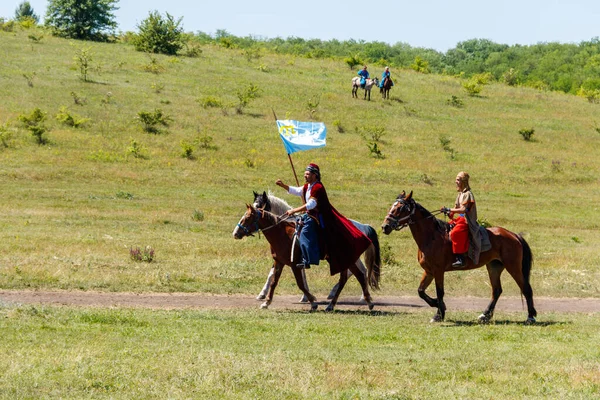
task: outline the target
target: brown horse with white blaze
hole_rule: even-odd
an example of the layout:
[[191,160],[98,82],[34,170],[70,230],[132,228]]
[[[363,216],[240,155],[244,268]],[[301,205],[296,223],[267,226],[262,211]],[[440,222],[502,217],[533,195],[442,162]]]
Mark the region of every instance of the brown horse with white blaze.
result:
[[[403,192],[397,198],[384,220],[382,227],[385,234],[389,234],[394,230],[400,230],[408,225],[418,248],[418,260],[424,271],[418,290],[419,296],[432,307],[438,308],[432,322],[444,321],[446,307],[443,300],[444,294],[444,275],[446,271],[475,269],[486,265],[492,287],[492,299],[487,308],[479,318],[482,323],[489,322],[493,315],[496,304],[502,292],[500,275],[505,268],[516,282],[526,300],[528,312],[526,323],[534,323],[537,314],[533,301],[533,293],[530,281],[530,275],[533,259],[530,247],[523,237],[498,226],[486,229],[491,247],[487,250],[481,252],[478,264],[474,264],[469,258],[465,267],[459,269],[452,267],[453,257],[452,246],[448,233],[448,224],[440,220],[414,200],[411,193],[407,195]],[[435,280],[437,298],[432,298],[426,294],[426,288]]]
[[[299,289],[304,293],[311,304],[311,310],[316,310],[318,306],[315,296],[310,293],[301,269],[296,267],[293,261],[301,258],[299,246],[294,246],[296,225],[294,221],[280,218],[274,214],[263,209],[258,209],[251,205],[247,205],[247,209],[234,230],[232,235],[236,239],[241,239],[246,236],[251,236],[256,232],[261,231],[271,246],[271,253],[274,261],[273,266],[275,270],[273,283],[270,288],[265,301],[260,308],[268,308],[272,301],[275,290],[284,266],[287,265],[291,267]],[[365,257],[367,264],[367,274],[363,273],[358,266],[360,259],[354,264],[347,266],[359,282],[363,292],[363,296],[370,310],[374,307],[368,285],[375,289],[379,287],[379,273],[374,271],[380,267],[373,261],[379,257]],[[333,311],[341,292],[347,281],[348,277],[347,271],[343,270],[340,275],[337,291],[325,311]],[[372,252],[372,244],[364,253]]]

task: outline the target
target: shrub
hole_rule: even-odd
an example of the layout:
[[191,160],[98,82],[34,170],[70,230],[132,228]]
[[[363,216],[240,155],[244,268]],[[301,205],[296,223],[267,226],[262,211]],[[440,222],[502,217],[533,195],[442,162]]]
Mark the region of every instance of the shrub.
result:
[[131,247],[129,253],[130,253],[130,257],[133,261],[140,262],[145,262],[149,263],[153,261],[155,252],[150,246],[146,246],[143,250],[138,247]]
[[29,87],[33,87],[34,86],[33,81],[36,75],[35,71],[31,73],[23,73],[22,75],[27,81],[27,83]]
[[33,43],[40,43],[41,41],[44,37],[44,35],[37,35],[33,33],[32,33],[28,35],[28,39]]
[[589,103],[600,103],[600,90],[598,89],[590,89],[584,88],[583,84],[579,89],[577,93],[577,96],[583,97],[587,99]]
[[164,84],[160,83],[153,82],[151,85],[151,89],[156,93],[159,94],[164,90],[165,86]]
[[351,70],[353,70],[355,66],[364,64],[362,60],[358,54],[354,55],[352,55],[344,59],[344,62],[348,65]]
[[40,145],[46,144],[48,141],[44,135],[47,129],[43,124],[46,118],[46,113],[42,111],[38,108],[35,108],[29,115],[25,115],[21,114],[18,118],[31,133],[34,137],[37,143]]
[[531,139],[535,131],[532,127],[531,129],[523,129],[519,130],[519,134],[522,136],[525,141],[531,141]]
[[161,109],[155,109],[154,112],[150,112],[142,111],[138,112],[138,120],[142,123],[144,131],[150,133],[160,133],[160,130],[157,125],[168,126],[172,119],[170,116],[164,115]]
[[310,119],[313,119],[318,107],[320,103],[320,95],[317,95],[317,96],[309,98],[306,103],[306,107]]
[[184,43],[185,50],[183,54],[183,55],[187,57],[194,58],[200,57],[203,51],[202,50],[199,44],[188,42]]
[[87,104],[87,99],[83,97],[81,97],[75,92],[73,91],[69,94],[72,96],[74,103],[74,104],[82,106],[86,104]]
[[452,95],[451,98],[446,100],[446,103],[451,106],[455,107],[460,108],[464,106],[464,102],[461,99],[454,95]]
[[238,98],[239,102],[236,107],[236,111],[238,114],[242,114],[244,108],[248,106],[249,103],[260,95],[260,89],[255,84],[249,84],[245,89],[236,91],[236,94]]
[[256,47],[250,47],[252,48],[248,48],[243,51],[243,54],[247,61],[250,62],[254,59],[260,59],[262,56],[260,48]]
[[345,132],[345,128],[342,125],[340,120],[336,120],[333,122],[334,128],[335,126],[337,130],[339,133],[343,133]]
[[87,83],[88,80],[88,76],[91,66],[91,62],[93,58],[93,53],[91,52],[89,47],[84,47],[77,50],[77,52],[73,58],[78,69],[80,73],[80,79]]
[[419,56],[418,55],[415,59],[414,63],[410,65],[410,68],[416,71],[417,72],[426,74],[430,72],[429,65],[428,61],[427,61],[423,59]]
[[10,20],[6,21],[4,18],[0,18],[0,30],[4,31],[5,32],[13,32],[15,28],[16,24],[14,20]]
[[224,107],[223,106],[223,102],[219,98],[211,96],[207,96],[205,97],[197,100],[201,105],[205,109],[209,107],[220,108]]
[[161,73],[165,71],[165,69],[162,65],[161,66],[156,58],[156,57],[149,56],[150,62],[143,67],[146,72],[157,74]]
[[489,82],[493,80],[493,76],[490,72],[486,72],[484,73],[476,74],[472,76],[472,78],[477,84],[482,85],[487,85]]
[[449,157],[451,160],[455,160],[457,152],[451,147],[450,146],[451,141],[448,137],[441,135],[439,138],[440,143],[443,150],[449,153]]
[[196,221],[200,222],[204,221],[204,213],[198,210],[194,210],[192,217],[193,220]]
[[480,84],[474,79],[470,79],[465,82],[462,83],[463,88],[464,88],[468,95],[472,97],[477,96],[482,92],[483,86]]
[[127,149],[127,153],[130,154],[134,157],[140,159],[147,159],[148,157],[146,154],[145,149],[142,144],[138,143],[135,139],[130,139],[130,145]]
[[184,158],[192,160],[196,158],[194,157],[193,153],[195,149],[193,145],[183,140],[180,142],[180,146],[182,150],[181,153],[181,157]]
[[75,114],[71,114],[67,108],[62,106],[56,116],[56,119],[60,122],[64,124],[72,127],[77,128],[90,120],[86,118],[82,118]]
[[370,142],[380,142],[382,137],[385,135],[385,127],[374,125],[376,126],[365,126],[361,128],[362,131],[361,136],[366,140]]
[[139,32],[133,39],[133,43],[136,50],[152,53],[157,53],[171,55],[175,55],[183,46],[183,29],[180,25],[183,18],[176,20],[168,12],[164,18],[158,11],[149,12],[149,16],[138,25]]
[[503,79],[504,83],[510,86],[515,86],[519,83],[518,71],[513,68],[508,69],[503,75]]
[[10,130],[10,125],[8,122],[3,125],[0,125],[0,145],[4,148],[8,148],[12,146],[13,133]]
[[203,135],[198,138],[197,142],[200,148],[201,148],[209,150],[216,150],[217,148],[216,146],[212,144],[213,140],[214,139],[210,136],[207,135]]
[[378,143],[374,142],[370,142],[366,144],[368,148],[372,157],[380,159],[384,159],[385,157],[383,153],[381,151],[378,145]]

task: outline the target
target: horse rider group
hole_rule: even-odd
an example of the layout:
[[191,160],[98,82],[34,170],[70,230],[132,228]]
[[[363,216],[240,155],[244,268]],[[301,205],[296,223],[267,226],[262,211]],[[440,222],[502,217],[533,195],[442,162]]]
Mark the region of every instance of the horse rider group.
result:
[[[370,78],[370,74],[367,70],[367,66],[365,64],[362,69],[358,72],[358,76],[360,76],[361,77],[360,82],[361,88],[364,89],[366,84],[366,80]],[[393,81],[391,81],[391,74],[388,66],[386,66],[382,74],[382,78],[379,84],[379,87],[382,88],[384,87],[384,83],[387,77],[391,82],[391,86],[394,86]]]
[[[330,203],[324,186],[321,181],[321,173],[317,164],[311,163],[305,169],[304,175],[305,185],[298,187],[290,186],[277,179],[276,184],[291,194],[303,198],[303,205],[286,211],[287,216],[303,212],[297,225],[297,235],[303,260],[295,267],[307,269],[312,265],[318,265],[321,259],[325,259],[329,262],[331,275],[345,270],[356,261],[371,243],[370,239],[353,225],[351,221],[338,212]],[[455,269],[463,267],[467,264],[466,255],[477,265],[481,246],[481,240],[477,218],[477,210],[474,196],[469,185],[469,173],[460,171],[455,181],[458,194],[453,208],[442,207],[441,211],[452,219],[450,235],[455,260],[452,265]]]

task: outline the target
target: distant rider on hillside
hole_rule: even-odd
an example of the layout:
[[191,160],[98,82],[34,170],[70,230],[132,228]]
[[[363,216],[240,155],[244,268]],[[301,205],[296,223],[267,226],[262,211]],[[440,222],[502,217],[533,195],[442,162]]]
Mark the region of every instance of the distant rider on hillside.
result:
[[360,84],[361,88],[364,89],[366,84],[366,79],[369,79],[370,76],[368,71],[367,70],[367,66],[365,65],[362,70],[359,71],[357,75],[361,77]]

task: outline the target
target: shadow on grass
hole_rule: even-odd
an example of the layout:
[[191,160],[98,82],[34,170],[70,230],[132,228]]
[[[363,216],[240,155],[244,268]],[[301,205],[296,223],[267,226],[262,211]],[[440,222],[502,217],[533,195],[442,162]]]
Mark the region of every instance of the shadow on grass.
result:
[[396,317],[404,315],[409,315],[409,312],[395,311],[382,311],[374,309],[375,310],[339,310],[337,309],[332,312],[325,311],[325,308],[320,308],[315,311],[305,310],[280,310],[283,312],[293,314],[311,314],[316,313],[341,315],[356,316],[372,316],[379,317],[392,316]]
[[[470,321],[452,320],[446,320],[443,326],[449,328],[453,327],[474,326],[486,325],[487,324],[482,324],[475,320]],[[487,325],[528,325],[525,320],[508,320],[504,319],[502,320],[493,320],[489,323]],[[571,325],[571,322],[563,321],[543,321],[541,322],[537,321],[533,324],[530,325],[533,327],[544,327],[558,325]]]

